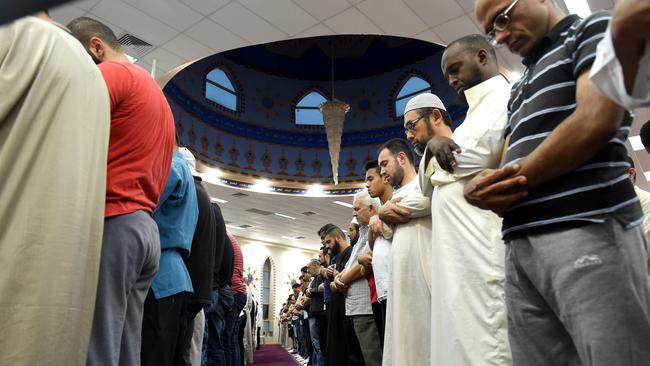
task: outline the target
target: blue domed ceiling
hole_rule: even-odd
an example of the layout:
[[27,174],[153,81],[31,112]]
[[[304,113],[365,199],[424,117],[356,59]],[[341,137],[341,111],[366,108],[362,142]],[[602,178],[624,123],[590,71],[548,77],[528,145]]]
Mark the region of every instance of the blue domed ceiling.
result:
[[[364,179],[364,163],[376,157],[376,149],[382,143],[393,137],[404,138],[403,123],[395,109],[395,98],[406,81],[414,75],[430,84],[434,93],[440,96],[457,124],[463,119],[467,108],[459,103],[456,93],[447,85],[440,71],[440,59],[443,47],[432,43],[400,37],[365,35],[343,35],[296,39],[240,48],[204,58],[188,66],[176,75],[165,85],[164,90],[172,109],[181,143],[191,149],[205,165],[218,168],[236,179],[262,177],[274,181],[308,185],[313,183],[332,184],[332,173],[324,126],[296,124],[294,107],[305,95],[315,91],[329,99],[331,92],[331,74],[333,61],[335,97],[351,105],[346,117],[342,139],[339,168],[339,179],[342,188],[356,186]],[[230,80],[237,96],[235,111],[206,99],[206,75],[216,68],[223,70]]]

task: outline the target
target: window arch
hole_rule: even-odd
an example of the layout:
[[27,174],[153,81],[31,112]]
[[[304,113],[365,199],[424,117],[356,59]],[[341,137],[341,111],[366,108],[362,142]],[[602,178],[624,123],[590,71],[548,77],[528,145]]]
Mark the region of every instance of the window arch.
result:
[[421,78],[417,76],[410,76],[403,84],[396,96],[395,101],[395,113],[396,117],[400,117],[404,115],[404,110],[409,99],[416,95],[427,92],[431,93],[431,86],[428,82]]
[[237,101],[238,97],[237,92],[231,80],[223,69],[219,68],[215,68],[207,74],[205,86],[205,97],[209,100],[217,104],[233,111],[237,111]]
[[327,100],[319,91],[312,91],[300,99],[296,105],[295,110],[295,123],[298,125],[324,125],[323,118],[319,110],[319,105],[327,101]]

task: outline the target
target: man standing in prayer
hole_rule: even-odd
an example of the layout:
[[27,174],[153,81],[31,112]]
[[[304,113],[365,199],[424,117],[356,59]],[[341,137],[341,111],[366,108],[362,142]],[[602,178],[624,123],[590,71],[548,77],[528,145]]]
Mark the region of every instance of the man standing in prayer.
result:
[[628,177],[627,152],[624,142],[629,132],[630,119],[620,107],[594,89],[588,79],[599,39],[603,38],[611,18],[608,13],[599,12],[582,19],[575,15],[565,16],[553,1],[526,0],[478,0],[476,4],[477,19],[485,31],[498,43],[506,44],[511,51],[521,55],[527,68],[521,80],[514,84],[508,106],[509,118],[507,129],[509,139],[504,168],[486,169],[465,185],[465,197],[470,203],[503,215],[503,233],[506,244],[506,296],[509,336],[514,365],[602,364],[611,365],[650,365],[650,351],[645,340],[650,339],[650,292],[646,272],[646,252],[641,227],[643,217],[638,198]]
[[321,329],[325,325],[323,301],[322,278],[320,274],[321,270],[321,261],[318,259],[311,259],[307,266],[309,273],[312,277],[309,287],[306,291],[306,296],[310,297],[309,316],[309,321],[310,335],[313,349],[311,357],[312,364],[315,366],[325,366],[325,361],[321,346],[320,335],[322,334]]
[[429,93],[418,95],[407,103],[404,118],[407,124],[419,118],[423,121],[408,131],[407,136],[414,144],[428,144],[428,148],[422,160],[428,162],[425,171],[420,173],[419,180],[423,191],[432,192],[431,210],[432,218],[432,259],[432,365],[506,365],[512,363],[507,336],[506,309],[504,298],[505,268],[505,246],[501,238],[501,219],[495,214],[470,205],[463,197],[463,188],[471,178],[485,168],[498,168],[504,145],[504,135],[507,122],[507,105],[511,86],[499,72],[494,48],[483,35],[469,35],[450,43],[442,55],[442,71],[451,86],[469,106],[465,120],[453,133],[444,106],[437,96]]
[[211,305],[204,310],[205,314],[205,326],[201,334],[203,339],[202,346],[201,364],[205,366],[225,365],[224,333],[225,327],[225,317],[232,307],[233,303],[233,298],[230,283],[233,274],[234,256],[233,246],[228,237],[224,219],[218,204],[212,202],[211,206],[213,214],[215,218],[216,230],[216,237],[215,248]]
[[225,338],[224,345],[226,356],[226,366],[239,366],[243,355],[240,354],[239,347],[239,315],[246,303],[247,297],[247,288],[243,278],[243,267],[244,269],[243,255],[240,247],[234,236],[228,232],[227,234],[232,244],[234,256],[233,265],[233,271],[231,281],[231,286],[233,297],[233,307],[226,316],[225,321]]
[[150,285],[157,272],[160,258],[160,243],[158,227],[152,217],[169,175],[174,146],[174,128],[173,115],[165,97],[155,80],[141,67],[131,64],[112,31],[105,25],[93,19],[83,17],[73,20],[68,26],[70,30],[87,50],[100,69],[108,88],[110,98],[111,120],[107,173],[105,219],[96,305],[88,354],[88,365],[140,365],[142,317],[143,305]]
[[177,359],[182,358],[182,346],[187,325],[186,306],[193,292],[192,281],[184,262],[185,258],[189,257],[199,212],[195,187],[191,172],[177,148],[174,153],[169,177],[154,216],[159,229],[161,252],[159,270],[151,285],[145,301],[142,328],[142,339],[141,362],[143,366],[174,365]]
[[196,160],[192,153],[186,148],[178,148],[181,154],[192,172],[198,205],[198,219],[192,243],[190,256],[184,260],[192,281],[193,293],[186,307],[186,317],[187,325],[182,349],[180,355],[182,359],[177,359],[176,365],[200,365],[203,336],[203,330],[205,326],[205,320],[203,310],[211,305],[212,296],[213,274],[215,258],[215,250],[217,238],[217,225],[211,205],[210,197],[203,184],[202,179],[195,168]]
[[85,364],[96,296],[103,226],[110,116],[109,98],[104,80],[82,45],[66,31],[42,13],[35,17],[29,16],[0,27],[0,173],[0,290],[0,365],[62,365],[79,366]]
[[[369,239],[371,250],[361,254],[358,259],[359,263],[365,266],[367,270],[372,271],[376,285],[377,299],[377,310],[376,312],[373,303],[373,312],[375,312],[375,319],[380,337],[380,342],[383,349],[383,343],[385,330],[386,312],[386,308],[391,271],[391,249],[392,229],[381,222],[377,215],[373,215],[370,220],[369,226],[372,227],[374,222],[381,226],[378,231],[382,231],[376,237]],[[390,184],[389,177],[381,175],[381,171],[377,159],[366,163],[366,188],[369,195],[373,198],[378,198],[382,205],[388,202],[393,194],[393,188]],[[372,229],[370,233],[372,236]]]
[[[326,359],[329,366],[352,366],[363,365],[363,359],[360,354],[359,343],[354,333],[354,329],[352,324],[346,320],[345,311],[345,295],[346,287],[337,285],[333,280],[330,284],[332,290],[330,298],[330,317],[328,322],[327,343],[327,352]],[[344,269],[349,259],[353,249],[348,243],[345,235],[341,229],[333,225],[325,231],[324,242],[335,260],[335,268],[330,267],[327,271],[327,276],[333,279]]]
[[392,199],[379,210],[379,218],[388,224],[396,225],[392,241],[392,276],[389,283],[383,365],[426,365],[430,364],[431,302],[431,230],[430,199],[420,193],[413,155],[407,142],[401,139],[392,139],[381,146],[378,151],[378,160],[382,175],[387,175],[392,185],[400,188],[394,191]]
[[378,199],[370,197],[367,191],[361,191],[354,196],[353,205],[354,216],[359,224],[359,238],[344,269],[334,280],[338,287],[347,287],[345,299],[346,316],[351,318],[356,336],[360,345],[365,364],[369,366],[381,366],[382,352],[379,340],[379,334],[377,330],[372,309],[370,288],[367,279],[368,274],[365,269],[357,260],[359,255],[369,250],[368,237],[368,226],[370,218],[376,214],[377,210],[381,205]]

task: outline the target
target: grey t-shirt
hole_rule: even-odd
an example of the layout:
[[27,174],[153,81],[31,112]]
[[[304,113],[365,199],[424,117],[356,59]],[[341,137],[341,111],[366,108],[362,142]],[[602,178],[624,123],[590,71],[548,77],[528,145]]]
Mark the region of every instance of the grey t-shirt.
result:
[[[346,316],[367,315],[373,315],[370,299],[370,290],[367,278],[363,277],[351,283],[346,294],[345,302]],[[346,271],[356,263],[359,255],[369,250],[367,237],[368,237],[368,227],[359,227],[359,239],[354,247],[350,257],[345,267]]]

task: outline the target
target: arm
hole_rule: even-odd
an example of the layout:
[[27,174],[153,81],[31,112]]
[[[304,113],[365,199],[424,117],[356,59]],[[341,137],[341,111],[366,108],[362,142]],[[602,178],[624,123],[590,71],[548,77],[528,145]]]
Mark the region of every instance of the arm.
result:
[[533,152],[520,162],[521,168],[519,174],[527,178],[527,188],[532,188],[547,182],[552,179],[574,170],[600,151],[614,135],[619,127],[624,113],[623,109],[596,91],[589,82],[589,68],[585,68],[577,79],[576,94],[576,110],[561,123],[550,134]]
[[515,202],[527,196],[529,189],[540,185],[575,169],[601,150],[604,146],[616,133],[623,115],[623,109],[596,91],[589,82],[589,68],[585,68],[578,77],[576,89],[576,108],[535,150],[519,163],[506,166],[500,169],[485,169],[466,185],[464,191],[465,197],[469,203],[478,207],[491,210],[501,215]]
[[340,278],[340,281],[345,284],[348,285],[356,281],[365,277],[364,267],[358,263],[354,263],[350,268],[343,272]]
[[621,0],[615,6],[611,23],[611,35],[616,55],[622,67],[624,78],[624,84],[628,94],[632,94],[639,67],[639,62],[644,52],[646,41],[650,36],[650,0]]
[[428,197],[424,196],[420,190],[419,186],[415,186],[417,187],[406,195],[397,205],[398,206],[408,210],[410,214],[410,218],[417,218],[431,215],[430,205],[432,200]]

